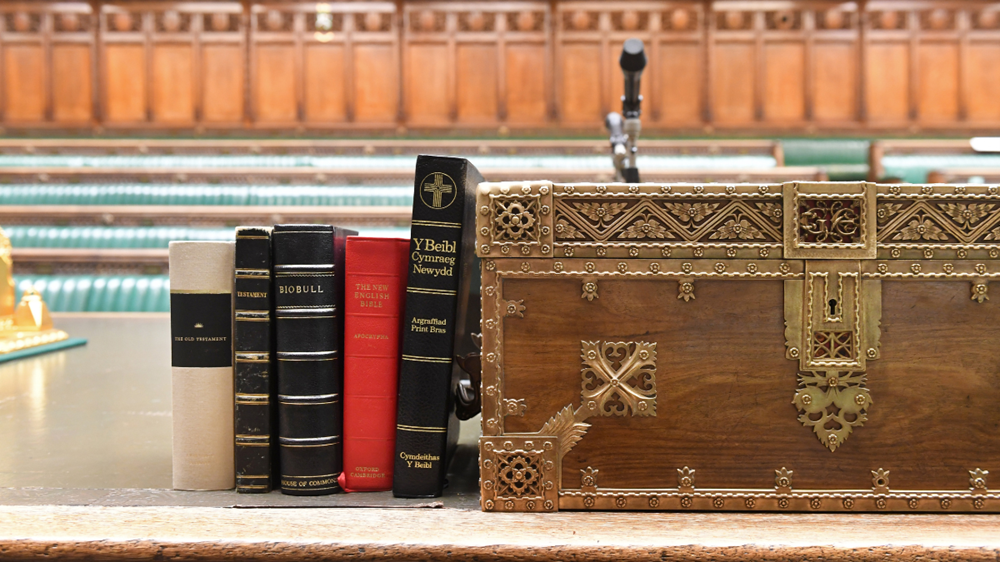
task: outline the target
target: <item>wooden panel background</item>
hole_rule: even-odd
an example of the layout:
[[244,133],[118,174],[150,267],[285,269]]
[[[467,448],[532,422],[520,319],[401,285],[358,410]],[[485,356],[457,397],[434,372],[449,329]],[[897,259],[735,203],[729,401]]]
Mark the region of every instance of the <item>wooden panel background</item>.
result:
[[63,126],[90,126],[94,125],[96,21],[89,5],[82,3],[11,2],[0,6],[0,103],[4,123],[25,126],[52,124]]
[[100,34],[97,51],[99,55],[100,120],[108,126],[131,127],[201,128],[206,125],[242,126],[244,122],[244,102],[245,32],[242,6],[231,2],[118,2],[100,4],[98,8]]
[[453,127],[457,126],[494,127],[506,123],[538,127],[548,122],[551,87],[549,19],[549,4],[541,2],[410,2],[403,5],[403,119],[407,126]]
[[10,128],[111,128],[345,130],[481,130],[600,131],[605,113],[620,109],[622,80],[617,61],[624,39],[637,36],[645,41],[649,63],[643,77],[643,127],[648,132],[920,132],[993,130],[1000,125],[1000,73],[1000,1],[972,0],[635,0],[615,3],[585,0],[475,2],[416,0],[320,3],[297,1],[97,1],[89,2],[3,2],[0,6],[0,122]]

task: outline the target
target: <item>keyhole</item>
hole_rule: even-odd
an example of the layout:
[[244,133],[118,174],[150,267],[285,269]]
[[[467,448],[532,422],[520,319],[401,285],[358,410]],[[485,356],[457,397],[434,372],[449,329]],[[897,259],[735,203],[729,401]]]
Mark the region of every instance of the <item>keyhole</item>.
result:
[[833,317],[837,316],[837,300],[835,299],[830,299],[828,305],[829,303],[830,311],[830,316]]

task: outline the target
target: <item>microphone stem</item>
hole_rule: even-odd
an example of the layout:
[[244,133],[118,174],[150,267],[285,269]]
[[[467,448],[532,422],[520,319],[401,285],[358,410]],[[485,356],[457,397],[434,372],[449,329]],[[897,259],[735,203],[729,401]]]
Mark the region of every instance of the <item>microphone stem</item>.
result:
[[626,158],[624,167],[629,168],[637,168],[636,162],[637,150],[636,144],[641,130],[641,120],[637,117],[632,118],[628,118],[624,120],[624,126],[623,130],[627,138],[626,143]]

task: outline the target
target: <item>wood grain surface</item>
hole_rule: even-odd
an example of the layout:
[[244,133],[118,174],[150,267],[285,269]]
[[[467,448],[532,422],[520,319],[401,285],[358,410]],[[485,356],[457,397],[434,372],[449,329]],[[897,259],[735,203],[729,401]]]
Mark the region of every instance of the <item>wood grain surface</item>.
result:
[[504,397],[526,400],[526,413],[505,418],[505,432],[535,432],[562,407],[581,404],[581,341],[644,341],[657,343],[656,417],[591,417],[589,432],[562,460],[562,489],[579,488],[582,468],[599,468],[598,487],[641,489],[676,488],[679,467],[695,468],[697,488],[773,488],[775,471],[783,467],[794,470],[794,488],[814,490],[871,490],[873,470],[881,468],[891,471],[891,490],[969,490],[969,471],[978,468],[1000,472],[1000,409],[1000,353],[991,334],[1000,321],[1000,308],[992,300],[981,304],[969,299],[969,282],[883,281],[881,358],[868,364],[868,385],[873,401],[864,425],[856,428],[843,445],[832,453],[799,420],[793,402],[798,364],[785,358],[782,281],[695,281],[695,300],[678,300],[676,280],[600,279],[597,300],[580,299],[580,279],[505,280],[504,298],[524,301],[525,317],[504,320]]
[[61,507],[0,507],[0,559],[133,560],[405,560],[634,561],[825,560],[882,561],[886,560],[995,561],[1000,554],[1000,517],[980,515],[954,516],[928,515],[854,515],[593,513],[497,514],[445,509],[410,510],[382,509],[266,509]]

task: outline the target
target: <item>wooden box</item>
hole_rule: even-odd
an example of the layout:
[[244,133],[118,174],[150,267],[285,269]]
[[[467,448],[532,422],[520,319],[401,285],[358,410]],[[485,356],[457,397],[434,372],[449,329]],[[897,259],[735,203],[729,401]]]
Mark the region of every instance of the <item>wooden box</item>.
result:
[[483,436],[480,442],[482,508],[487,511],[626,510],[723,510],[999,512],[1000,495],[989,488],[1000,475],[1000,308],[987,287],[1000,273],[1000,195],[996,186],[915,185],[815,182],[757,185],[554,184],[547,182],[481,183],[477,200],[477,250],[483,265]]

